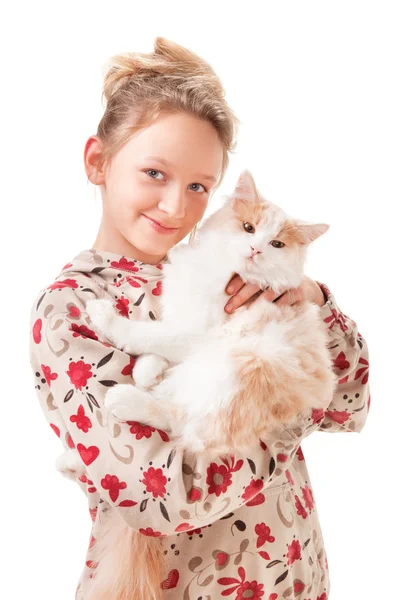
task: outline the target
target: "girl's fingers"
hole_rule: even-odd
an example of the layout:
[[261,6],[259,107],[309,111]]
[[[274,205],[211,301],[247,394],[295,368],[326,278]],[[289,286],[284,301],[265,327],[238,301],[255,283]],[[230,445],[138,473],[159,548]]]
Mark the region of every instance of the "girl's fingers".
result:
[[260,292],[259,286],[255,284],[245,284],[231,298],[227,303],[224,308],[226,312],[231,313],[258,292]]
[[244,283],[240,276],[237,273],[228,283],[225,290],[228,294],[232,295],[237,293],[244,285]]
[[279,306],[286,305],[291,305],[302,302],[305,298],[304,291],[300,288],[293,288],[286,291],[281,297],[277,296],[277,299],[273,302]]

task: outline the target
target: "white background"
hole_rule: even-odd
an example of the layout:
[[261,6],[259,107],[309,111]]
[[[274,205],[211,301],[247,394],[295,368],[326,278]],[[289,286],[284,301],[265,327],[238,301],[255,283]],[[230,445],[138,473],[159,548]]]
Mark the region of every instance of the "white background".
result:
[[[399,408],[398,363],[399,316],[398,312],[400,107],[399,77],[400,49],[400,15],[398,2],[339,1],[153,2],[23,2],[1,9],[1,159],[2,353],[2,536],[2,598],[72,600],[85,557],[91,524],[84,494],[55,471],[54,460],[62,448],[40,410],[28,357],[29,315],[34,298],[80,250],[92,247],[99,224],[101,207],[100,195],[86,180],[83,165],[84,141],[95,132],[101,113],[102,66],[109,56],[122,51],[151,52],[157,34],[188,47],[210,62],[224,83],[228,101],[242,122],[238,144],[220,193],[229,193],[243,167],[251,169],[260,192],[298,218],[331,223],[331,228],[311,249],[306,274],[329,285],[343,311],[356,321],[370,348],[371,411],[362,434],[315,433],[303,443],[328,556],[332,588],[330,600],[393,598],[398,594],[398,446]],[[213,209],[219,205],[215,195]]]

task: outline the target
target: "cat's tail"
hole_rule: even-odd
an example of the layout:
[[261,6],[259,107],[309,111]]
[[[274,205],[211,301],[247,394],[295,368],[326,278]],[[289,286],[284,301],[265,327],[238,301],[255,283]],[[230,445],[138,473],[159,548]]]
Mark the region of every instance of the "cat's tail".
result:
[[165,559],[161,539],[143,535],[129,527],[119,516],[116,512],[110,509],[106,522],[102,523],[102,535],[96,539],[92,551],[93,561],[96,566],[96,570],[87,600],[161,600],[161,583],[164,573]]

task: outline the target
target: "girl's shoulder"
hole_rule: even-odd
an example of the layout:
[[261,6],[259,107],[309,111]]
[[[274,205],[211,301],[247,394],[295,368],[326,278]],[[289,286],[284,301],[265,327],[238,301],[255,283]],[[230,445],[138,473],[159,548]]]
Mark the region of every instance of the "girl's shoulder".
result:
[[124,317],[138,319],[146,318],[157,319],[159,312],[159,301],[162,291],[163,265],[148,265],[137,260],[109,252],[92,249],[80,251],[71,261],[66,263],[52,281],[37,293],[31,307],[31,322],[35,323],[38,318],[46,318],[51,315],[58,314],[63,320],[66,316],[70,319],[78,317],[85,308],[88,301],[95,298],[106,298],[113,301],[116,309]]

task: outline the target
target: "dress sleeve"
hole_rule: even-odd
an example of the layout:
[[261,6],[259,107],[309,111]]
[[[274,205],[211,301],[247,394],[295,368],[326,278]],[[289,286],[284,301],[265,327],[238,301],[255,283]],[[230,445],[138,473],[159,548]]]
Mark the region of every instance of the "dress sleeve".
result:
[[169,535],[207,525],[245,504],[254,505],[264,501],[263,490],[285,483],[285,472],[290,466],[302,438],[318,428],[320,415],[314,413],[302,421],[301,432],[284,429],[278,436],[255,440],[254,447],[245,454],[208,458],[203,453],[195,454],[176,449],[165,432],[133,421],[119,423],[103,407],[105,394],[110,387],[120,383],[133,383],[132,374],[135,358],[99,339],[85,310],[87,299],[107,296],[105,291],[77,285],[72,284],[40,293],[31,308],[30,360],[42,409],[51,427],[61,440],[65,448],[76,448],[86,467],[86,473],[77,481],[84,492],[97,493],[102,500],[112,505],[127,525],[149,536]]
[[334,395],[319,424],[319,430],[329,432],[360,432],[365,425],[370,406],[369,369],[369,356],[367,343],[358,330],[357,324],[349,317],[340,310],[334,296],[325,284],[317,282],[323,291],[326,302],[321,308],[321,315],[328,330],[329,340],[329,348],[331,353],[333,368],[337,377],[337,383]]

